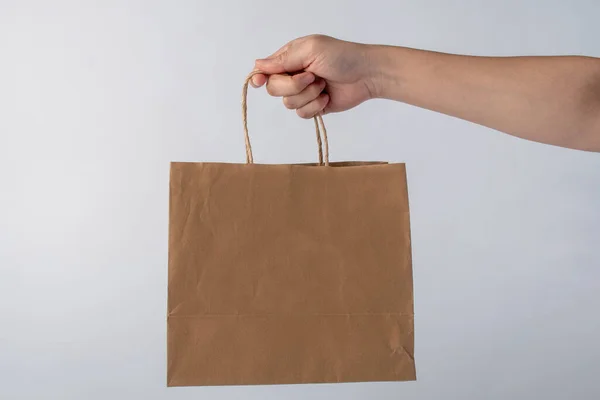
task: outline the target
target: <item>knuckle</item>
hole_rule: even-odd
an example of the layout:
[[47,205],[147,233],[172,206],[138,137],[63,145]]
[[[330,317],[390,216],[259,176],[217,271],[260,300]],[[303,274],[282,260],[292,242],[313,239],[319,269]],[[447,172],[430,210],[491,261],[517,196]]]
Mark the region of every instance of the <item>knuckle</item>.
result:
[[324,81],[321,81],[321,82],[314,84],[312,89],[312,93],[316,96],[320,94],[323,90],[325,88]]
[[289,47],[287,47],[283,50],[277,55],[277,59],[279,63],[284,63],[289,57]]
[[312,43],[315,43],[323,40],[324,36],[325,35],[319,34],[312,34],[307,37],[307,40]]
[[274,97],[280,96],[281,89],[280,86],[280,82],[277,82],[276,77],[270,77],[268,82],[267,85],[267,93],[272,96],[276,96]]
[[328,39],[328,36],[320,34],[313,34],[315,35],[311,35],[307,38],[307,42],[313,49],[323,45]]
[[301,82],[300,82],[297,80],[292,80],[292,83],[290,88],[290,92],[294,91],[292,92],[295,94],[300,94],[306,87],[306,85]]
[[311,117],[310,113],[307,110],[303,109],[298,109],[296,112],[298,116],[304,119],[307,119]]
[[293,109],[295,108],[292,100],[288,97],[283,97],[283,101],[282,99],[284,106],[288,109]]

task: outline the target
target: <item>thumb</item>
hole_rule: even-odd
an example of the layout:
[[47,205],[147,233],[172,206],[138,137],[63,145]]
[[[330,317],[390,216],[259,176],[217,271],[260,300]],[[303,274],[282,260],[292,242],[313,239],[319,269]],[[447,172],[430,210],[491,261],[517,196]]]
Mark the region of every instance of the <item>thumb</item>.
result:
[[264,59],[260,59],[256,60],[255,68],[269,74],[292,73],[302,71],[311,64],[309,49],[301,43],[297,43],[291,42],[272,55]]

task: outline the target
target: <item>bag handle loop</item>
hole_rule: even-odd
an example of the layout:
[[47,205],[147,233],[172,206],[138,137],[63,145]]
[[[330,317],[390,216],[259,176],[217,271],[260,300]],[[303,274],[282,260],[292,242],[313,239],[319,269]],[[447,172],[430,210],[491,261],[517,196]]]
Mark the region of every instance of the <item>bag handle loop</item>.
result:
[[[313,117],[315,127],[318,149],[319,165],[324,166],[329,166],[329,146],[327,132],[321,114],[318,114]],[[249,83],[253,76],[260,74],[266,74],[260,70],[255,70],[246,77],[243,87],[242,96],[242,119],[245,139],[246,159],[246,164],[252,164],[254,163],[252,150],[249,135],[247,120],[247,95]],[[325,145],[325,152],[323,155],[323,148],[322,141]]]

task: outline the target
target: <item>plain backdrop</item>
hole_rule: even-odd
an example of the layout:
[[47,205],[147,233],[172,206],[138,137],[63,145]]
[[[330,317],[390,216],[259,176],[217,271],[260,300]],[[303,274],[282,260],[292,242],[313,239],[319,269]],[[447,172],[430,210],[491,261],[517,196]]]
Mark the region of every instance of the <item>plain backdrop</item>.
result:
[[[600,54],[600,1],[493,1],[401,0],[323,1],[166,1],[0,0],[0,399],[438,399],[599,399],[600,391],[600,155],[526,142],[470,123],[398,103],[373,100],[347,113],[327,116],[332,160],[381,160],[407,163],[413,239],[417,381],[404,383],[166,388],[166,327],[168,179],[169,161],[245,161],[240,112],[240,94],[244,76],[252,69],[254,59],[268,55],[289,40],[309,33],[323,33],[349,40],[400,45],[449,52],[482,55]],[[249,120],[256,162],[287,163],[315,161],[316,155],[312,122],[299,119],[263,90],[249,92]]]

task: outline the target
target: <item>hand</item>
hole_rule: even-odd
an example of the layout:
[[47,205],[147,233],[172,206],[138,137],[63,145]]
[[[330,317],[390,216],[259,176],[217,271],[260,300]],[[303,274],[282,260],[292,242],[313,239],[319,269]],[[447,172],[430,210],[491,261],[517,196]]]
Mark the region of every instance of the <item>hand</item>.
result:
[[327,36],[313,35],[291,41],[268,58],[257,60],[255,67],[269,75],[255,75],[251,82],[254,87],[260,87],[266,83],[268,93],[273,96],[283,97],[283,103],[287,108],[295,110],[301,118],[311,118],[319,113],[323,114],[348,110],[373,97],[375,92],[370,72],[368,45],[342,41]]

